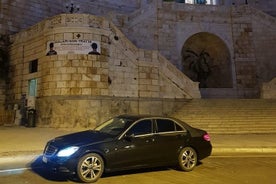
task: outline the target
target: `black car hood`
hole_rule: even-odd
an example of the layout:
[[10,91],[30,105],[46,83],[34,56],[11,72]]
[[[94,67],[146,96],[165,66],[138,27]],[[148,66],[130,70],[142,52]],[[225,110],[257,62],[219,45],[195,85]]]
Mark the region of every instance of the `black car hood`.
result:
[[107,141],[113,139],[113,138],[111,135],[103,133],[96,131],[90,130],[86,130],[88,131],[85,131],[69,134],[62,136],[56,138],[50,141],[51,143],[59,147],[76,146],[82,146],[90,144],[94,144],[100,142]]

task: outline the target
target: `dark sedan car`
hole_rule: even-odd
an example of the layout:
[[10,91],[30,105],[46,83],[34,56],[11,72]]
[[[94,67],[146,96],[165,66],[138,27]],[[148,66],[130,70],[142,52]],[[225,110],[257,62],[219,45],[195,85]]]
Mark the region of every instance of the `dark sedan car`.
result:
[[63,172],[77,175],[80,180],[84,182],[95,182],[100,178],[103,172],[109,172],[121,170],[127,170],[141,168],[163,166],[179,166],[180,170],[189,171],[193,170],[199,160],[209,156],[212,150],[212,146],[210,142],[210,137],[206,131],[194,128],[183,122],[177,119],[157,116],[127,115],[122,115],[113,118],[100,125],[93,130],[89,130],[58,137],[48,142],[45,148],[42,159],[44,163],[48,165],[57,172]]

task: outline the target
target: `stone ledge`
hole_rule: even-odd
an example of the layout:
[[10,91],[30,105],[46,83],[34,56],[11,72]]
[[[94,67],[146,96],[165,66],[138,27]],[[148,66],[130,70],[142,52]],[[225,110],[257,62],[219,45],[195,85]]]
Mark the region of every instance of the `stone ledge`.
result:
[[264,83],[263,84],[261,90],[261,98],[266,99],[276,99],[276,78],[272,79],[270,82]]

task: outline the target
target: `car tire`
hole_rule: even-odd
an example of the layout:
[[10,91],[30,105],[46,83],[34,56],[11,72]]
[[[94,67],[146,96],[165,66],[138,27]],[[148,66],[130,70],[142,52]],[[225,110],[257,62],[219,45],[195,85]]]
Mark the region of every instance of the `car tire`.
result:
[[193,148],[189,147],[186,147],[182,149],[179,154],[178,159],[179,168],[184,171],[192,171],[195,167],[197,164],[197,154],[195,150]]
[[104,169],[104,162],[101,156],[95,153],[89,153],[91,154],[87,154],[80,158],[80,159],[77,166],[77,174],[79,179],[83,182],[87,183],[91,183],[95,182],[100,178],[103,173]]

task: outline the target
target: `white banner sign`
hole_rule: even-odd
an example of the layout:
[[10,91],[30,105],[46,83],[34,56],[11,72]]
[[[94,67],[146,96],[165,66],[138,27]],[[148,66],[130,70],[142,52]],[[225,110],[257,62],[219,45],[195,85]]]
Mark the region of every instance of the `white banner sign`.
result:
[[91,54],[100,55],[101,48],[100,47],[100,43],[96,41],[86,40],[63,40],[61,41],[51,41],[47,42],[47,49],[46,54],[47,56],[52,55],[71,54]]

